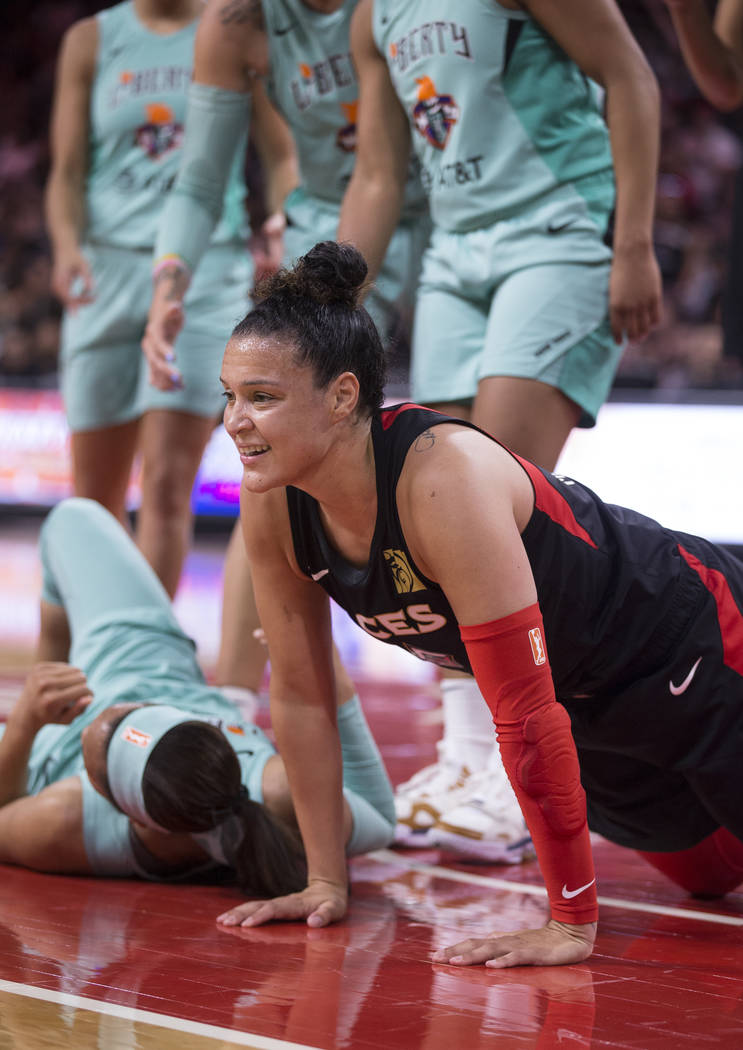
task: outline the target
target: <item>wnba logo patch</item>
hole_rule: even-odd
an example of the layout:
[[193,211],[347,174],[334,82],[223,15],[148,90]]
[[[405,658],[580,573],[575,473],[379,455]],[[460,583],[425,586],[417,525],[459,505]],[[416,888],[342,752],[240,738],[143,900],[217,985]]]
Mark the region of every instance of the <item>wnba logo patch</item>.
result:
[[150,743],[152,739],[150,735],[131,726],[127,726],[122,735],[122,739],[145,749]]
[[397,549],[387,549],[383,551],[384,557],[390,566],[397,594],[403,594],[426,589],[425,585],[420,581],[413,571],[404,552]]
[[528,631],[534,662],[537,667],[546,663],[546,654],[540,629],[537,627]]

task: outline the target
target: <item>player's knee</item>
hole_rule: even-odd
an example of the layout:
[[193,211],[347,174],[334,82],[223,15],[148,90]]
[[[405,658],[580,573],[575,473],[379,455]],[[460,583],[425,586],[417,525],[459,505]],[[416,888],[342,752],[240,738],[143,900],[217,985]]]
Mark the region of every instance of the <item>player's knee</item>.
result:
[[42,537],[46,535],[52,530],[61,529],[69,529],[76,530],[79,525],[88,520],[93,516],[107,513],[97,501],[83,497],[73,496],[61,501],[52,508],[45,518],[41,532]]
[[572,836],[582,828],[586,821],[584,796],[580,780],[580,769],[571,733],[569,716],[560,704],[554,703],[529,715],[522,725],[522,750],[517,771],[518,782],[523,790],[538,803],[554,833],[562,837]]

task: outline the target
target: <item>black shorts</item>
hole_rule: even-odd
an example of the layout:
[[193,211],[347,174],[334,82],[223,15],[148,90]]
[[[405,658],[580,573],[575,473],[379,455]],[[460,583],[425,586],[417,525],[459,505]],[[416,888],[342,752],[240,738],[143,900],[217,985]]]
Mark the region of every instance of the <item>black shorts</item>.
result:
[[644,654],[638,654],[638,665],[643,664],[643,676],[610,694],[563,701],[570,715],[587,799],[589,826],[612,842],[640,850],[664,852],[690,848],[721,825],[743,840],[743,593],[743,564],[726,552],[697,538],[679,535],[679,542],[706,570],[690,567],[686,570],[702,580],[683,630],[666,647],[656,666],[648,671]]

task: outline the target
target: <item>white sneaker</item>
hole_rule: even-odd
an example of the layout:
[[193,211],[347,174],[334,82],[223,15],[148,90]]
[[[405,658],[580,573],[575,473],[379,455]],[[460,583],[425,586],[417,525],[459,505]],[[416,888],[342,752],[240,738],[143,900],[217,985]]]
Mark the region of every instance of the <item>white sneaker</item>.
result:
[[428,833],[428,846],[451,850],[471,859],[491,863],[515,864],[534,858],[535,852],[520,808],[504,769],[489,768],[470,777],[465,791],[458,801],[437,818],[434,826]]
[[440,816],[446,811],[453,808],[464,795],[466,785],[471,776],[468,768],[441,756],[443,748],[438,744],[439,761],[420,770],[411,778],[397,787],[395,793],[396,828],[395,844],[416,848],[427,848],[430,831]]

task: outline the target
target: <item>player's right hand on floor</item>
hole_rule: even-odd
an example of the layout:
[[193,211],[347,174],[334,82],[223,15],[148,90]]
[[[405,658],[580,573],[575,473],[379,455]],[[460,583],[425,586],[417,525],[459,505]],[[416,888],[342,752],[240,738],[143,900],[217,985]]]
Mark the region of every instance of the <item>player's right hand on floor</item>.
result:
[[246,902],[218,916],[217,922],[225,926],[251,927],[274,921],[289,921],[306,920],[307,925],[313,927],[321,927],[340,920],[346,914],[348,894],[347,887],[328,882],[316,881],[300,892],[268,900]]
[[432,958],[433,962],[462,966],[482,964],[490,968],[503,968],[526,965],[563,965],[582,962],[591,955],[596,934],[596,923],[573,925],[551,920],[541,929],[516,931],[509,933],[494,933],[483,939],[471,938],[436,952]]

